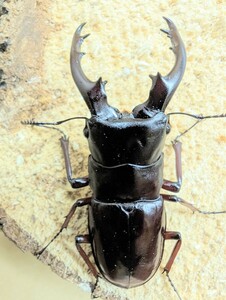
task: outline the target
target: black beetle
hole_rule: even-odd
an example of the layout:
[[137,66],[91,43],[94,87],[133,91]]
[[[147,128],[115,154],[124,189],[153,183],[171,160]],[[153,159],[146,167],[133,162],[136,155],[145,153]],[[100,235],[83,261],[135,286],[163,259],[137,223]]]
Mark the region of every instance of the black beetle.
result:
[[[170,132],[169,116],[164,113],[167,106],[182,78],[186,63],[186,54],[184,45],[176,27],[170,19],[165,18],[170,30],[162,30],[170,38],[176,59],[174,66],[167,76],[162,77],[159,73],[155,76],[150,76],[152,80],[152,87],[147,101],[135,107],[131,113],[122,113],[108,104],[105,89],[105,83],[101,78],[96,82],[91,82],[82,71],[80,62],[84,53],[80,52],[81,43],[89,35],[81,36],[81,31],[85,23],[79,26],[74,35],[71,50],[71,69],[74,80],[86,103],[91,113],[91,118],[76,117],[53,123],[44,123],[28,121],[23,124],[42,126],[58,125],[69,120],[82,118],[86,120],[84,134],[88,141],[91,154],[88,161],[89,176],[80,178],[72,178],[72,174],[68,146],[69,142],[65,135],[60,139],[64,155],[68,180],[73,188],[79,188],[89,185],[93,193],[93,197],[80,199],[73,205],[60,230],[45,248],[36,253],[40,256],[46,248],[60,233],[68,224],[77,207],[88,205],[89,209],[89,234],[76,236],[76,245],[79,252],[93,274],[96,278],[101,275],[115,285],[126,288],[136,287],[143,284],[153,276],[160,265],[163,253],[165,240],[173,239],[177,242],[163,271],[168,275],[181,244],[181,237],[179,232],[166,230],[166,215],[164,209],[164,201],[178,202],[195,211],[203,213],[224,213],[222,212],[202,212],[191,204],[174,195],[159,194],[161,188],[173,192],[179,192],[182,181],[181,152],[181,144],[176,137],[173,143],[176,159],[176,166],[177,182],[163,179],[163,149],[166,135]],[[83,243],[90,243],[97,268],[93,265],[81,245]],[[201,120],[205,118],[218,117],[225,117],[225,115],[205,116],[189,115],[199,120],[191,128]]]

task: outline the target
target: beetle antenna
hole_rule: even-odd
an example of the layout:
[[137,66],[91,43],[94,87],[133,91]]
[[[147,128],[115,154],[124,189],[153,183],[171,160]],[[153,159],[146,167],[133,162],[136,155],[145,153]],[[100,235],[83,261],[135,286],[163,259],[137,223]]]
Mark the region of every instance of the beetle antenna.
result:
[[22,121],[20,122],[24,125],[29,125],[33,126],[33,125],[37,126],[50,125],[59,125],[68,121],[74,120],[77,119],[81,119],[88,120],[88,118],[84,117],[73,117],[71,118],[65,119],[60,121],[54,122],[38,122],[34,121],[34,119]]
[[191,126],[183,132],[178,135],[173,141],[173,143],[177,142],[180,137],[184,135],[193,128],[200,122],[205,119],[216,118],[222,118],[226,117],[226,115],[225,113],[218,115],[211,115],[203,116],[202,114],[198,115],[194,114],[179,112],[171,112],[173,113],[168,113],[167,116],[174,115],[183,115],[191,117],[197,119],[197,121]]
[[[52,129],[56,130],[61,133],[64,139],[67,139],[67,137],[65,133],[60,129],[53,126],[46,125],[42,125],[46,123],[39,123],[33,122],[35,123],[26,123],[26,125],[30,125],[33,126],[33,125],[35,126],[42,127],[50,129]],[[25,126],[25,123],[21,123],[24,124]]]
[[170,277],[169,278],[169,274],[170,273],[166,272],[166,275],[170,283],[170,284],[177,295],[180,300],[182,300],[182,299],[179,294],[177,290]]
[[[38,122],[34,121],[34,119],[29,120],[21,121],[21,124],[25,125],[36,126],[47,128],[50,128],[58,131],[62,134],[65,139],[67,138],[66,134],[60,129],[55,127],[57,125],[59,125],[68,121],[74,120],[77,119],[81,119],[88,120],[88,118],[84,117],[73,117],[71,118],[70,118],[55,122]],[[55,126],[52,126],[53,125]]]
[[196,115],[198,114],[193,114],[181,112],[170,112],[172,113],[168,113],[167,116],[172,115],[184,115],[198,119],[203,120],[203,119],[214,118],[219,118],[226,117],[226,113],[221,114],[217,115],[211,115],[203,116],[202,114]]

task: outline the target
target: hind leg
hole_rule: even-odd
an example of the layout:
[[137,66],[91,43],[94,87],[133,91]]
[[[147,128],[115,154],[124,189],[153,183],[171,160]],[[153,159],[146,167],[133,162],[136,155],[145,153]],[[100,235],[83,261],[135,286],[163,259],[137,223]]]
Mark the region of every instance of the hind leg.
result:
[[98,276],[98,273],[95,267],[91,261],[90,260],[88,256],[83,249],[81,245],[82,244],[86,243],[91,244],[91,242],[90,235],[86,234],[87,235],[77,235],[75,239],[76,246],[79,253],[88,267],[89,269],[97,280]]

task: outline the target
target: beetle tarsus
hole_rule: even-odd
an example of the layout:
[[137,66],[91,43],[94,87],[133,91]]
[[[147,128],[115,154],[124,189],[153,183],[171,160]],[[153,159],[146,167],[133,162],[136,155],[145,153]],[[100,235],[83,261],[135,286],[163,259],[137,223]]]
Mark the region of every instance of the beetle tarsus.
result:
[[177,295],[180,300],[182,300],[182,299],[179,294],[179,293],[176,288],[169,275],[169,272],[168,271],[164,269],[163,274],[165,272],[171,286]]
[[91,291],[91,295],[92,299],[96,299],[100,297],[101,296],[97,294],[96,296],[97,291],[98,293],[97,289],[99,281],[99,277],[100,278],[102,277],[98,274],[96,278],[95,284],[93,285],[92,286]]
[[187,129],[178,135],[176,137],[172,142],[173,143],[175,143],[179,141],[179,139],[193,128],[201,121],[203,120],[201,119],[199,119]]
[[60,229],[50,241],[44,248],[39,251],[34,253],[34,254],[38,259],[42,254],[53,241],[61,234],[64,229],[67,229],[69,223],[75,212],[77,208],[78,207],[82,207],[82,206],[90,204],[91,199],[90,197],[88,198],[83,198],[79,199],[74,203],[69,212],[65,218],[65,220]]
[[34,254],[39,260],[39,258],[48,247],[60,234],[63,230],[65,228],[67,227],[64,227],[63,229],[62,227],[58,233],[57,231],[57,233],[50,241],[46,246],[39,251],[35,252]]
[[204,211],[199,209],[193,205],[193,204],[186,201],[181,198],[176,196],[177,195],[161,194],[164,200],[172,202],[178,203],[190,209],[193,213],[197,212],[203,214],[221,214],[226,213],[226,211]]
[[202,214],[221,214],[226,213],[226,211],[204,211],[197,209],[196,210],[196,211]]
[[181,112],[172,112],[167,114],[168,116],[173,115],[182,115],[191,117],[196,119],[198,120],[187,129],[181,133],[177,136],[176,137],[172,142],[173,143],[174,143],[178,142],[179,138],[180,138],[188,132],[203,120],[207,119],[218,118],[225,118],[226,116],[226,114],[225,113],[214,115],[208,115],[204,116],[201,114],[193,114]]

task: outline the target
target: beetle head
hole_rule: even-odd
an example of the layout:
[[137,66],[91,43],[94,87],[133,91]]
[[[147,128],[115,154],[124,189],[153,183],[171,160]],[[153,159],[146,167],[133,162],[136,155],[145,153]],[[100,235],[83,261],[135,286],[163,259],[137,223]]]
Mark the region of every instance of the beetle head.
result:
[[[176,58],[174,66],[167,76],[162,76],[159,72],[156,76],[150,75],[152,82],[152,86],[147,101],[137,106],[133,109],[133,114],[135,118],[151,118],[153,110],[161,111],[164,112],[169,102],[180,82],[184,73],[186,62],[186,54],[183,42],[173,22],[169,18],[164,18],[169,26],[169,30],[161,30],[170,38],[172,45],[171,49],[175,55]],[[83,57],[84,53],[80,51],[81,45],[85,38],[89,36],[89,34],[82,36],[80,34],[85,23],[82,23],[75,32],[72,43],[70,60],[72,76],[90,111],[92,116],[97,116],[105,120],[112,119],[118,119],[122,117],[119,111],[108,104],[105,89],[106,81],[103,81],[100,77],[95,83],[89,80],[84,73],[81,67],[81,58]]]

